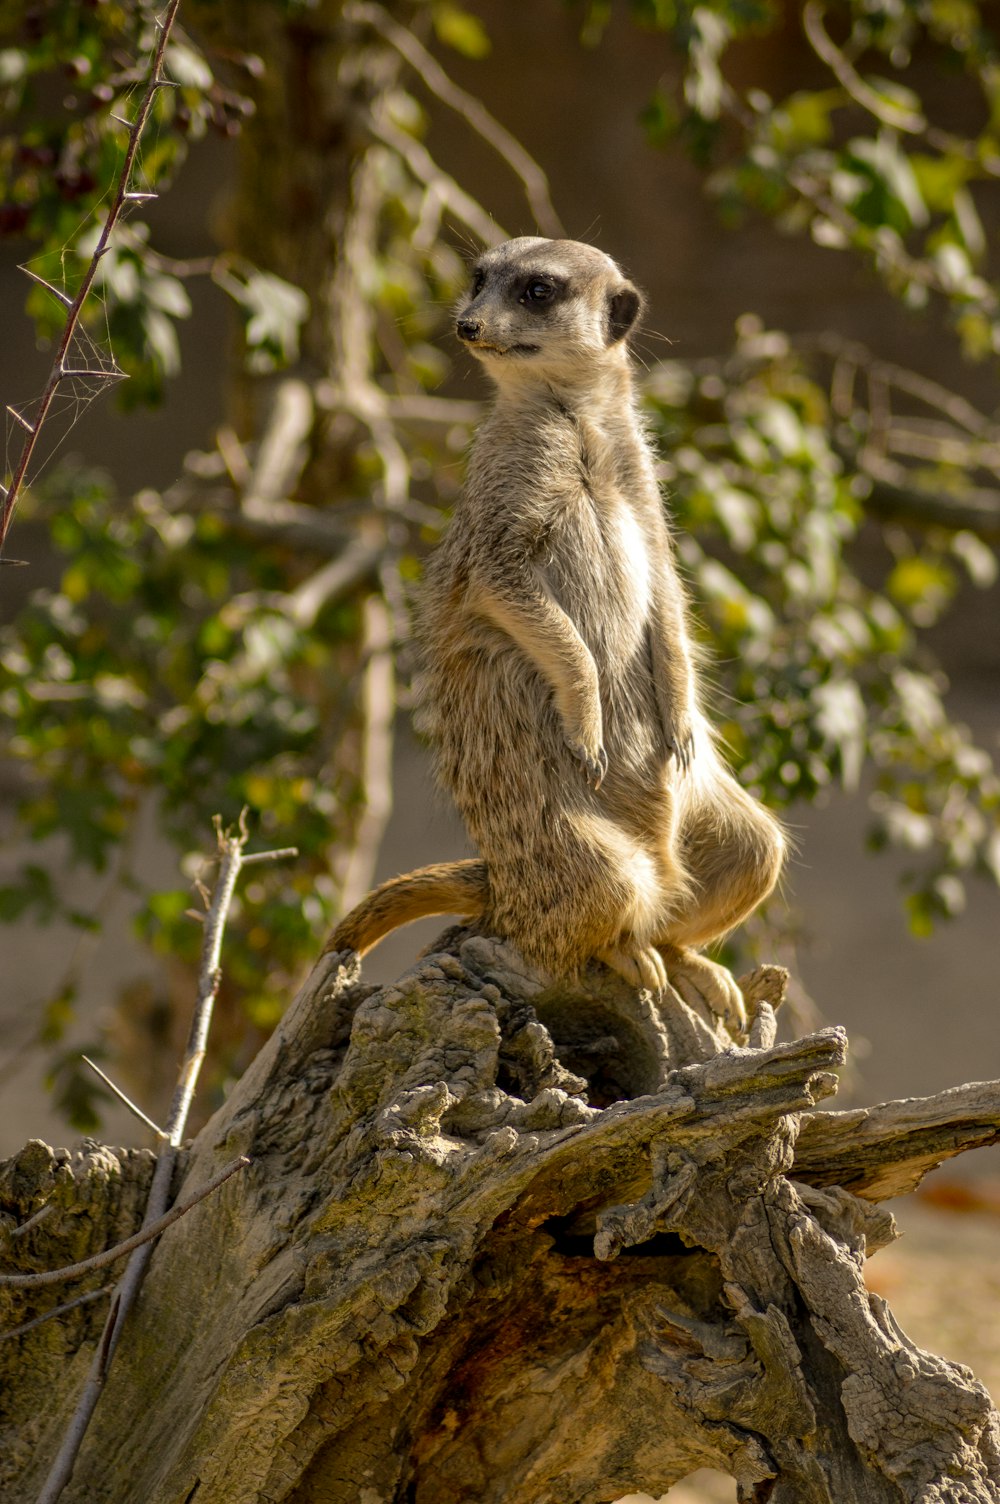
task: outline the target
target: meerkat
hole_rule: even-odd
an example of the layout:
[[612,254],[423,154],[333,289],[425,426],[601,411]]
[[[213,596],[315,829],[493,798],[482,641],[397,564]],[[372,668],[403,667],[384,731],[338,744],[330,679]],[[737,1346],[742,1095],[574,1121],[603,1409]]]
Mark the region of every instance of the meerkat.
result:
[[494,400],[472,446],[464,490],[447,534],[429,561],[417,622],[423,663],[422,716],[432,740],[438,777],[453,796],[481,858],[429,866],[382,884],[332,931],[326,949],[364,953],[399,924],[433,913],[460,913],[513,944],[528,962],[554,977],[572,977],[596,958],[639,987],[693,989],[737,1029],[745,1023],[742,999],[730,973],[697,952],[742,922],[776,885],[785,856],[779,822],[744,790],[723,763],[701,703],[686,602],[655,473],[653,452],[638,410],[628,340],[643,310],[643,297],[609,256],[586,244],[525,236],[489,249],[474,265],[470,293],[456,317],[456,334],[496,384]]

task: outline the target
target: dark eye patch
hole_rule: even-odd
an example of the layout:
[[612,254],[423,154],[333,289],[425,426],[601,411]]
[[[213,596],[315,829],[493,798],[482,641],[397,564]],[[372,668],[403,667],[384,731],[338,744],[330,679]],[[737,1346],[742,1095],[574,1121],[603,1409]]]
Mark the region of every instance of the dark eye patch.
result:
[[485,272],[481,269],[477,268],[473,273],[472,286],[472,292],[473,296],[477,296],[482,290],[485,284],[486,278]]
[[518,301],[529,306],[539,307],[552,303],[564,289],[564,285],[559,281],[547,276],[529,276],[522,285],[522,289]]

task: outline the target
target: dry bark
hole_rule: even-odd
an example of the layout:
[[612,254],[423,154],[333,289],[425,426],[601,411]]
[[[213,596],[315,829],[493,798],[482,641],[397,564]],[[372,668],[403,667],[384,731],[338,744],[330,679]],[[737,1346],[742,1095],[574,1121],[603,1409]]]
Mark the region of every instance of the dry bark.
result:
[[[914,1183],[933,1162],[1000,1136],[1000,1082],[852,1114],[811,1111],[833,1089],[847,1041],[836,1028],[788,1044],[774,1044],[775,968],[753,980],[758,1006],[749,1047],[724,1049],[716,1027],[676,998],[660,1013],[598,969],[579,988],[544,991],[502,944],[459,930],[390,988],[366,987],[336,956],[322,959],[271,1041],[185,1155],[176,1192],[187,1195],[240,1152],[253,1163],[163,1235],[65,1498],[90,1504],[247,1504],[261,1502],[594,1504],[640,1488],[656,1495],[697,1467],[717,1467],[737,1477],[744,1500],[980,1504],[1000,1498],[1000,1428],[985,1391],[964,1368],[917,1350],[861,1281],[863,1256],[893,1238],[892,1217],[871,1203]],[[126,1236],[139,1222],[153,1156],[90,1146],[74,1156],[34,1143],[0,1169],[5,1268],[20,1271],[66,1264]],[[104,1315],[98,1300],[0,1344],[4,1394],[0,1492],[6,1501],[32,1500],[69,1416]],[[8,1330],[89,1287],[0,1290]],[[55,1209],[21,1237],[9,1235],[49,1201]]]

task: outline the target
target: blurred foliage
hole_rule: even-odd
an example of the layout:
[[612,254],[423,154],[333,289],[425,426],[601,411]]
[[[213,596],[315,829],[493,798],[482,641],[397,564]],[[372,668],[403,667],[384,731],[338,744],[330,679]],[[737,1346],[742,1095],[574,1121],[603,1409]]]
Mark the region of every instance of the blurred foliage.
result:
[[744,780],[775,809],[815,799],[834,783],[855,791],[867,765],[872,769],[872,846],[896,845],[914,857],[903,879],[910,926],[920,935],[964,907],[964,878],[974,870],[1000,883],[1000,783],[988,755],[946,714],[943,676],[929,665],[918,630],[934,621],[966,575],[981,586],[996,580],[993,552],[971,533],[935,529],[915,540],[901,530],[888,535],[883,579],[866,584],[851,567],[851,546],[864,522],[863,502],[872,485],[862,466],[833,447],[830,398],[788,339],[745,316],[729,360],[692,367],[665,361],[650,372],[649,398],[666,458],[662,467],[680,528],[679,546],[707,632],[709,655],[721,679],[718,724]]
[[[0,919],[99,925],[103,900],[76,907],[64,896],[66,863],[140,894],[139,930],[155,950],[191,963],[200,939],[184,886],[152,893],[132,867],[130,835],[151,806],[191,879],[215,813],[229,823],[248,805],[263,843],[300,848],[295,865],[256,869],[238,892],[227,942],[226,977],[254,1026],[269,1028],[341,899],[336,871],[346,818],[365,794],[353,717],[359,692],[344,653],[362,634],[366,591],[383,589],[403,636],[407,593],[452,498],[474,413],[434,394],[449,369],[439,338],[465,272],[454,244],[481,212],[424,152],[430,117],[419,78],[406,72],[376,104],[374,139],[363,148],[377,204],[368,258],[356,269],[368,302],[366,408],[332,439],[322,408],[307,448],[317,462],[338,443],[335,484],[323,470],[322,507],[303,482],[293,501],[295,519],[318,515],[341,533],[295,539],[247,514],[256,433],[195,455],[170,491],[120,498],[109,475],[67,464],[34,487],[23,510],[49,526],[62,571],[0,635],[0,703],[24,777],[19,827],[39,847],[18,878],[0,887]],[[920,639],[962,587],[992,584],[996,561],[968,507],[1000,478],[1000,429],[932,381],[830,340],[798,345],[747,315],[729,355],[708,363],[659,362],[648,371],[648,404],[664,455],[663,476],[713,667],[723,735],[743,779],[774,807],[871,784],[872,842],[911,854],[903,892],[917,934],[962,908],[966,875],[977,870],[1000,882],[1000,787],[988,757],[945,712],[942,681]],[[642,128],[659,149],[686,144],[732,225],[751,210],[865,259],[911,308],[938,295],[970,355],[1000,349],[997,302],[976,195],[997,176],[1000,73],[982,11],[969,0],[803,7],[817,84],[775,100],[747,83],[770,37],[799,13],[751,0],[690,4],[633,0],[636,24],[667,33],[683,59],[643,111]],[[30,237],[39,274],[68,287],[122,150],[121,114],[140,77],[154,12],[146,0],[0,3],[0,103],[10,124],[0,136],[1,232]],[[208,273],[244,313],[246,364],[257,375],[296,365],[301,331],[318,299],[228,248],[195,267],[159,255],[149,225],[132,218],[108,255],[85,337],[114,346],[130,400],[155,400],[180,363],[175,323],[189,312],[188,277]],[[163,89],[139,187],[167,186],[193,140],[249,121],[264,64],[232,43],[222,63],[181,33],[167,56],[178,89]],[[359,516],[380,519],[388,543],[380,566],[350,587],[323,592],[331,554],[351,543]],[[471,10],[433,0],[427,15],[436,42],[488,68],[489,36]],[[63,1056],[52,1056],[52,1078],[67,1109],[91,1126],[95,1090]],[[882,577],[861,579],[854,547],[862,528],[881,530]],[[72,986],[50,1000],[45,1036],[54,1051],[72,1014]],[[58,331],[60,305],[36,285],[28,307],[44,336]],[[584,6],[583,42],[599,47],[611,4]],[[914,518],[886,523],[879,503],[890,493]],[[899,77],[915,58],[926,100]],[[739,55],[739,89],[726,78],[730,56]],[[977,124],[962,136],[948,112]],[[288,18],[305,8],[267,0]]]
[[[874,268],[891,293],[916,310],[936,299],[945,306],[966,354],[976,358],[1000,353],[1000,307],[995,260],[980,212],[985,192],[995,199],[1000,176],[1000,44],[995,9],[974,0],[806,0],[801,6],[722,0],[695,6],[663,0],[631,0],[640,23],[666,30],[684,57],[681,75],[664,80],[643,115],[648,136],[659,147],[679,139],[711,174],[709,185],[731,225],[753,210],[772,217],[788,232],[808,233],[821,246],[858,253]],[[811,53],[814,87],[797,87],[777,98],[758,81],[781,73],[768,66],[764,51],[783,28],[800,26]],[[594,6],[586,29],[594,31]]]
[[[127,142],[127,122],[143,89],[161,7],[150,0],[32,0],[0,0],[0,219],[0,236],[27,240],[32,245],[31,270],[71,297],[98,238],[102,203],[119,172]],[[109,342],[119,366],[131,379],[119,388],[119,400],[127,407],[161,400],[164,381],[181,370],[176,322],[190,316],[190,296],[169,261],[151,249],[149,225],[139,217],[147,205],[137,200],[100,267],[99,294],[84,307],[82,341]],[[244,90],[263,65],[234,46],[226,51],[225,71],[234,81],[224,82],[203,50],[176,28],[165,53],[165,72],[175,86],[158,91],[131,189],[153,197],[170,187],[190,147],[210,134],[234,136],[254,106]],[[296,326],[303,320],[302,293],[250,267],[241,277],[224,256],[211,267],[217,283],[230,293],[247,318],[247,343],[265,366],[276,342],[284,354],[294,354]],[[27,309],[41,335],[54,339],[63,329],[64,308],[37,282],[28,291]],[[270,312],[284,298],[280,313]]]

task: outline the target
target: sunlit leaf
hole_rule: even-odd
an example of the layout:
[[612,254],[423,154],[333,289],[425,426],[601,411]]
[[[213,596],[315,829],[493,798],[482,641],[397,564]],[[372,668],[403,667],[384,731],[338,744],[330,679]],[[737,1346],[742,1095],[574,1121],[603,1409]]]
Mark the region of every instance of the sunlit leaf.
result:
[[482,59],[490,54],[491,44],[487,31],[479,18],[457,5],[446,3],[441,0],[436,0],[432,7],[432,21],[436,35],[442,43],[469,58]]

